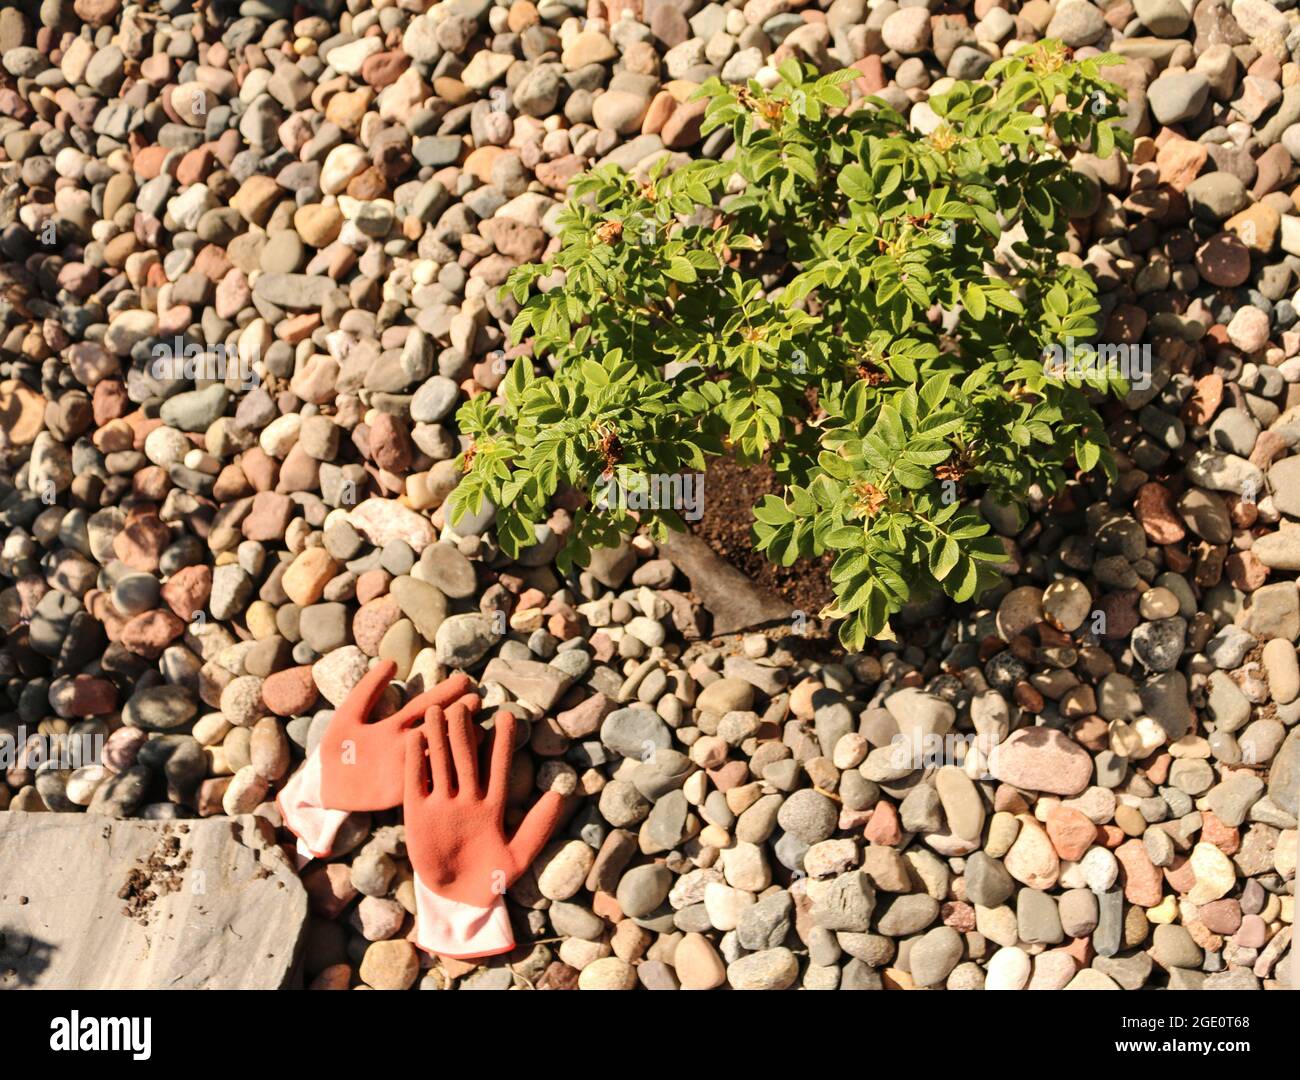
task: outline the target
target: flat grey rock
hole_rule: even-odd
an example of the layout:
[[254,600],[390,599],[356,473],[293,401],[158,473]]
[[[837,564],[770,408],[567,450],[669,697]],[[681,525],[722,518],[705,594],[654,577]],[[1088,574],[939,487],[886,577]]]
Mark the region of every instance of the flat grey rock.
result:
[[[671,533],[667,541],[660,545],[660,552],[690,579],[693,590],[712,617],[712,634],[718,636],[776,623],[789,623],[794,610],[788,603],[759,586],[716,554],[704,541],[689,533]],[[816,618],[816,612],[807,612],[808,618]]]
[[116,820],[72,814],[0,812],[0,987],[44,989],[276,989],[293,987],[308,916],[307,894],[265,820],[250,815],[178,821]]

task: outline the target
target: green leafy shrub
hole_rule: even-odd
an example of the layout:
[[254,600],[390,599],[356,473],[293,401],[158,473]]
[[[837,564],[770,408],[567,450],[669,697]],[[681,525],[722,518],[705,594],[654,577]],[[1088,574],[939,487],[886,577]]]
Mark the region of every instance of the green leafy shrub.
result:
[[[1089,192],[1066,155],[1082,147],[1104,157],[1132,140],[1118,124],[1120,90],[1099,77],[1109,57],[1072,62],[1059,44],[1047,41],[992,64],[981,82],[961,82],[929,100],[937,125],[923,134],[877,97],[850,105],[847,70],[821,78],[787,60],[772,85],[727,86],[710,79],[704,131],[730,127],[735,145],[724,161],[697,161],[642,181],[608,165],[577,179],[559,222],[561,245],[551,262],[517,268],[504,287],[522,306],[511,331],[514,342],[531,338],[533,358],[515,359],[497,395],[481,394],[461,407],[458,422],[474,440],[451,504],[452,520],[490,498],[498,508],[497,535],[507,555],[529,546],[555,492],[569,485],[589,495],[612,475],[660,476],[705,468],[707,456],[731,452],[743,463],[769,459],[784,488],[755,507],[754,542],[781,564],[831,551],[837,602],[823,615],[843,619],[839,637],[850,649],[887,632],[887,619],[910,598],[938,589],[961,602],[996,581],[1004,551],[971,501],[982,492],[1019,505],[1034,484],[1050,494],[1072,469],[1115,468],[1087,389],[1124,391],[1124,382],[1104,371],[1061,377],[1044,369],[1045,348],[1095,336],[1096,288],[1076,260],[1064,259],[1068,214]],[[639,523],[630,511],[589,505],[579,510],[560,562],[566,569]],[[682,524],[671,506],[638,514],[656,532]]]

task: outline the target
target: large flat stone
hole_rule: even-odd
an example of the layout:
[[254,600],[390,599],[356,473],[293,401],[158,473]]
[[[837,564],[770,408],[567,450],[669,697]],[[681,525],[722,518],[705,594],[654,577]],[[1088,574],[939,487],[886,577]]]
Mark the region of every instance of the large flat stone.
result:
[[[692,589],[712,618],[712,635],[720,636],[779,623],[789,624],[794,610],[788,603],[750,580],[747,576],[717,555],[706,542],[688,532],[671,532],[667,540],[660,545],[660,552],[690,579]],[[806,612],[808,619],[816,618],[817,612]]]
[[74,814],[0,812],[0,988],[79,989],[278,989],[293,986],[307,919],[307,895],[266,821],[251,816],[163,822],[111,819]]

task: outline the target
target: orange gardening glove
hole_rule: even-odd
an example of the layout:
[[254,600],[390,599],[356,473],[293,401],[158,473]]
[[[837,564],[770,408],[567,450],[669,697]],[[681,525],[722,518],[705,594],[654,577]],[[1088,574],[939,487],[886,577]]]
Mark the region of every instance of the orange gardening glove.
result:
[[544,792],[511,839],[506,839],[504,822],[509,775],[517,727],[515,716],[502,710],[495,715],[486,791],[480,783],[477,765],[477,741],[469,707],[458,701],[445,710],[430,707],[423,726],[406,732],[405,799],[406,848],[415,872],[417,943],[427,951],[458,959],[494,955],[514,949],[514,939],[503,895],[536,858],[557,826],[565,799],[557,791]]
[[402,804],[402,733],[417,723],[431,706],[445,706],[467,694],[472,684],[463,673],[451,676],[386,718],[371,721],[372,711],[397,670],[393,661],[382,661],[369,670],[336,711],[319,744],[278,795],[276,800],[284,825],[299,838],[298,849],[301,857],[328,857],[338,831],[349,812],[391,809]]
[[396,671],[396,663],[384,660],[366,673],[333,717],[317,747],[321,761],[322,795],[327,808],[355,811],[378,811],[401,806],[403,798],[403,732],[419,723],[430,707],[445,707],[471,691],[471,681],[465,674],[455,674],[410,701],[407,705],[386,718],[372,721],[370,715]]

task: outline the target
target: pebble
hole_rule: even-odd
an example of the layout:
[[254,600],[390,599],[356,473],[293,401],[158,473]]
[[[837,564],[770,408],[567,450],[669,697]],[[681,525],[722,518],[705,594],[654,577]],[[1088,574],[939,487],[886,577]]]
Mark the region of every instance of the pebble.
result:
[[997,949],[988,960],[985,976],[984,990],[1022,990],[1027,986],[1031,975],[1031,961],[1029,955],[1023,950],[1015,946],[1009,946]]
[[1170,125],[1188,120],[1200,113],[1209,95],[1209,82],[1201,72],[1188,72],[1179,74],[1168,74],[1154,80],[1147,89],[1147,96],[1153,115],[1161,124]]
[[578,989],[583,990],[633,990],[637,985],[636,970],[633,965],[618,957],[611,956],[595,960],[582,969],[578,977]]
[[683,990],[710,990],[726,984],[728,975],[727,966],[712,943],[705,935],[698,933],[689,933],[684,935],[674,951],[673,967]]
[[1020,815],[1021,828],[1004,861],[1006,869],[1013,878],[1034,889],[1047,889],[1056,883],[1060,869],[1060,861],[1047,834],[1031,816]]
[[1187,897],[1193,904],[1202,904],[1222,898],[1233,888],[1237,876],[1231,862],[1218,847],[1211,843],[1201,842],[1194,846],[1189,861],[1194,883]]
[[756,952],[740,958],[728,964],[726,971],[727,982],[734,990],[782,990],[792,986],[798,976],[799,968],[797,957],[788,949],[783,947]]
[[990,770],[997,779],[1023,789],[1069,796],[1077,795],[1087,787],[1092,775],[1092,762],[1085,750],[1060,732],[1049,728],[1026,728],[1015,732],[1004,742],[998,745],[990,757]]
[[941,985],[962,957],[963,945],[961,936],[949,926],[933,928],[913,944],[908,957],[914,985],[925,987]]

